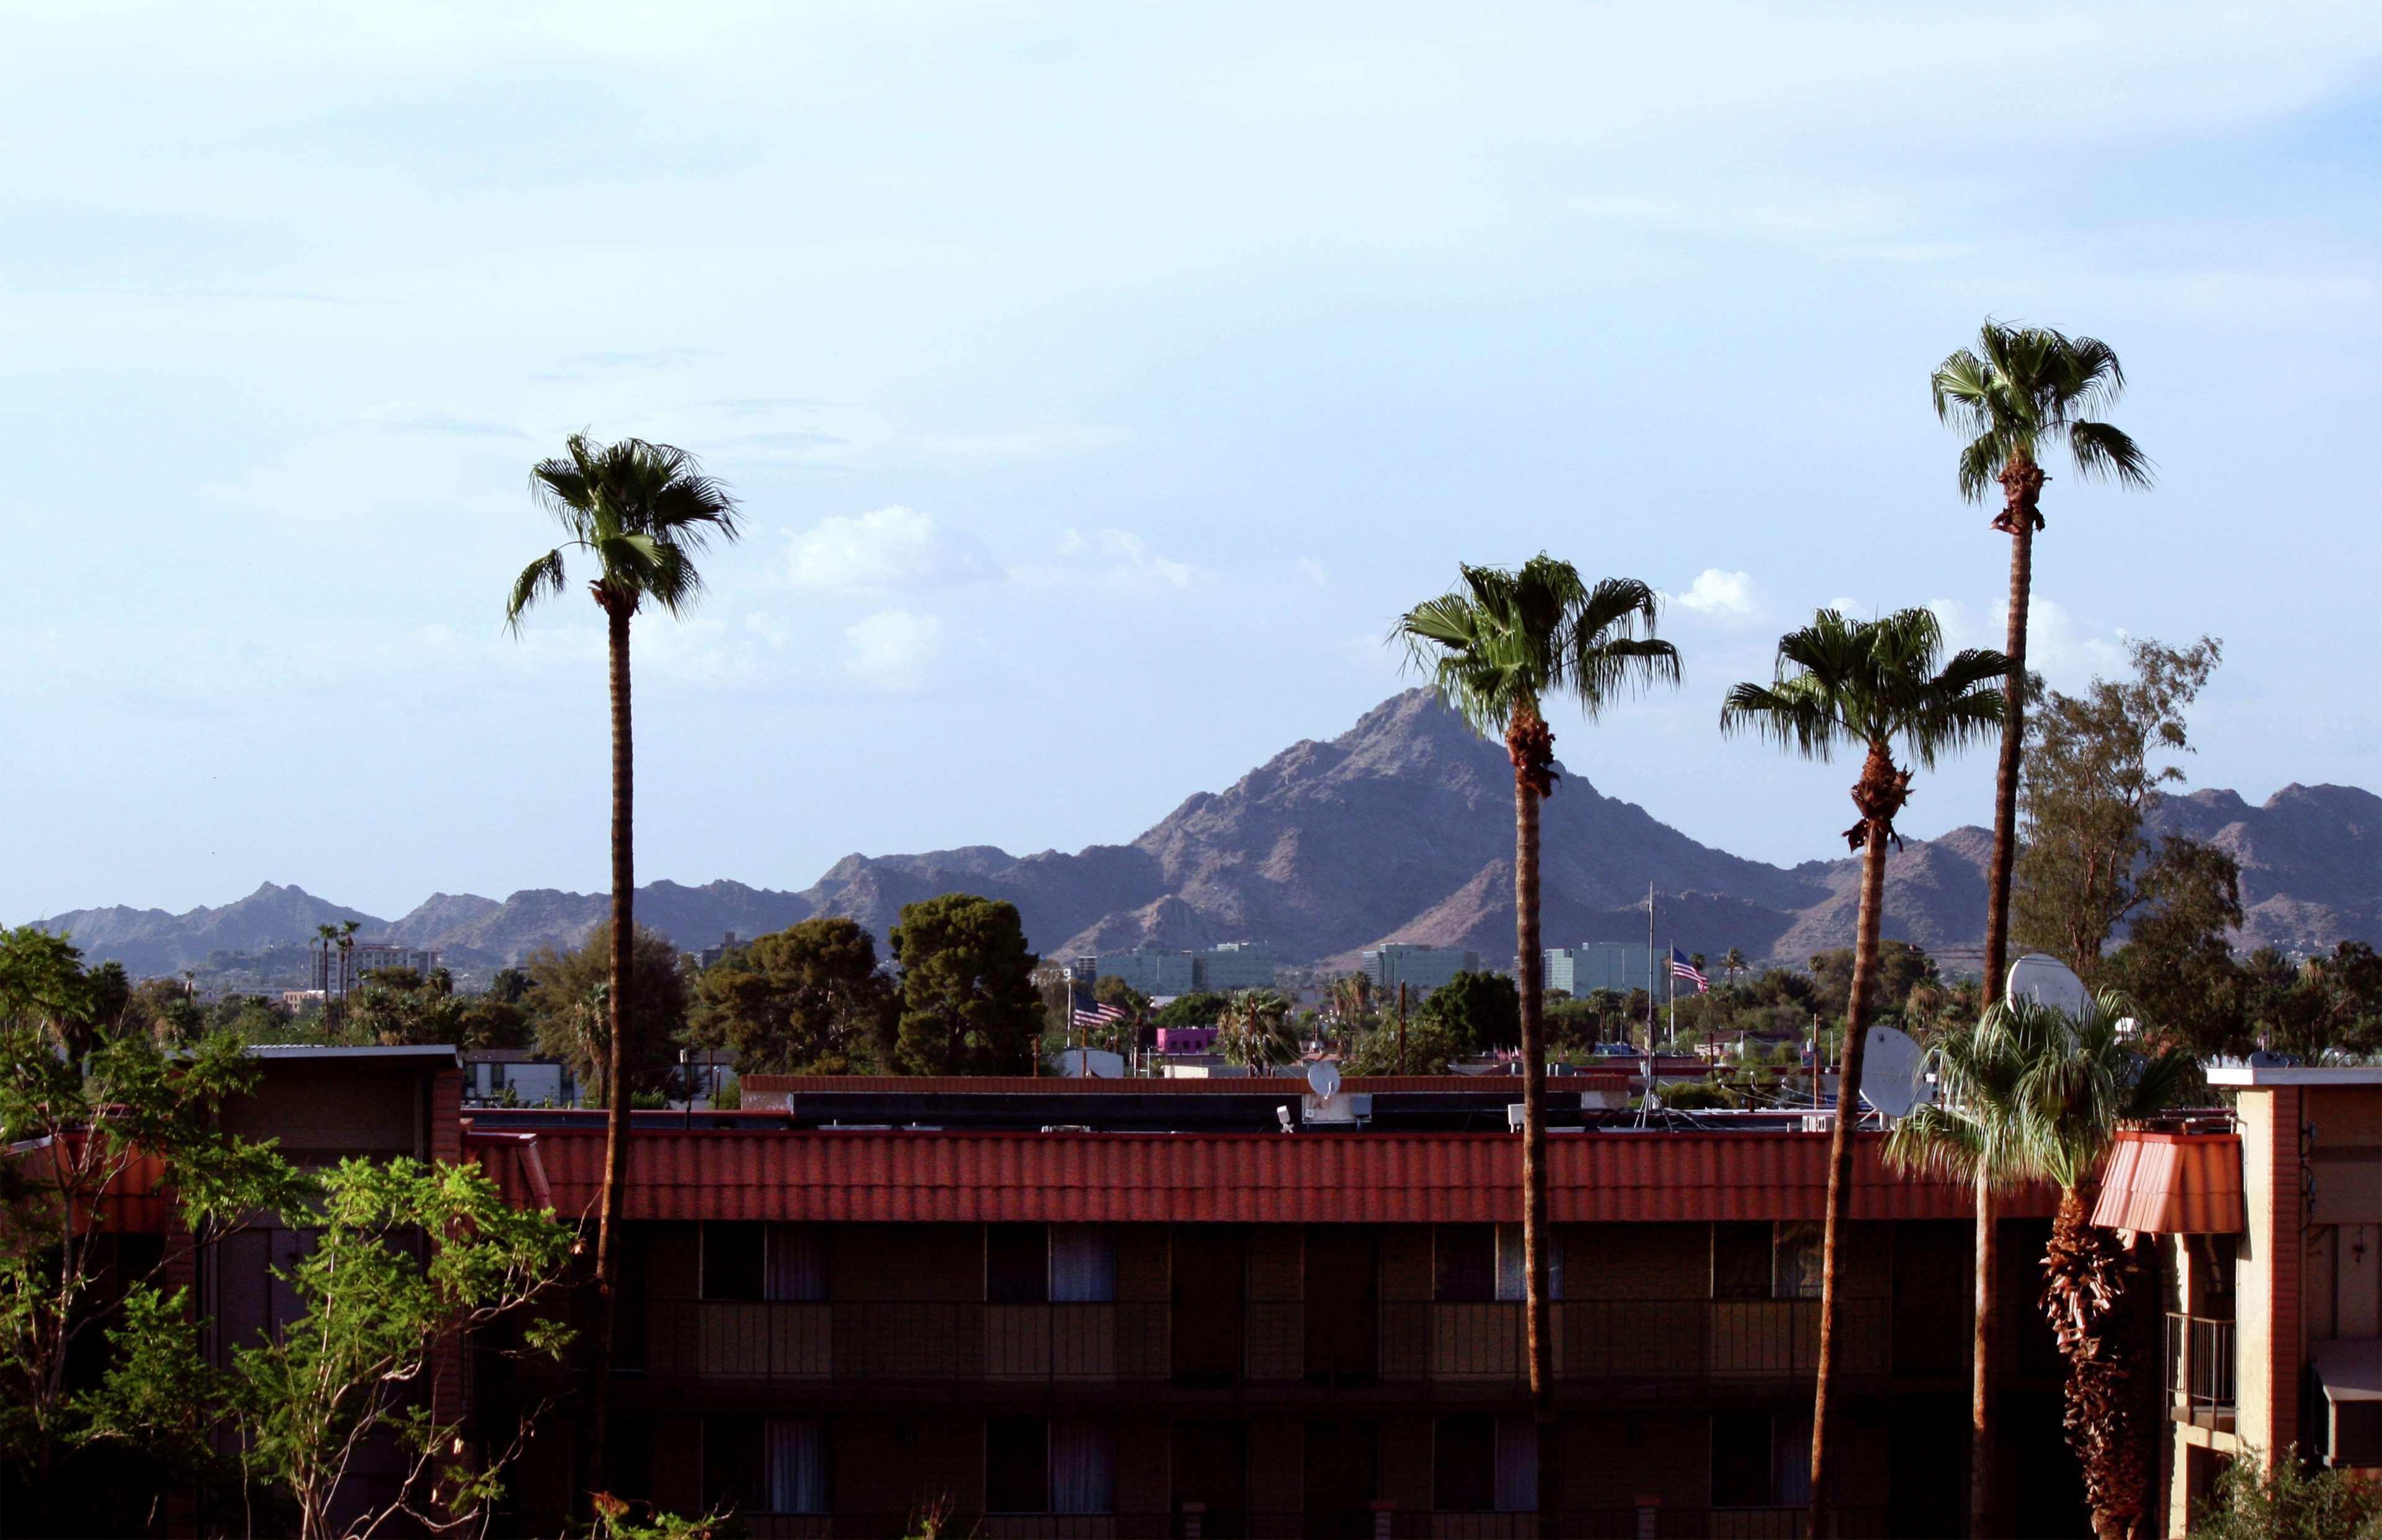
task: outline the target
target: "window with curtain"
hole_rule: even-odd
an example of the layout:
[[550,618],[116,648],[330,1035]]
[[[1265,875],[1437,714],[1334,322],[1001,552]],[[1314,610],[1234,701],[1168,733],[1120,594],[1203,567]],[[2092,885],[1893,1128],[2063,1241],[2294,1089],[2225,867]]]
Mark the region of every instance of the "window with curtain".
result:
[[1104,1227],[1089,1225],[1053,1225],[1049,1231],[1049,1299],[1055,1302],[1108,1302],[1116,1299],[1116,1258],[1113,1234]]
[[[1523,1227],[1518,1223],[1495,1226],[1495,1298],[1502,1302],[1524,1302],[1527,1298],[1527,1265]],[[1560,1233],[1550,1225],[1547,1235],[1550,1276],[1550,1299],[1565,1299],[1564,1252]]]
[[1496,1419],[1495,1436],[1494,1496],[1496,1511],[1512,1513],[1536,1511],[1538,1500],[1538,1429],[1533,1417],[1508,1415]]
[[1824,1226],[1815,1221],[1778,1222],[1774,1230],[1772,1298],[1785,1300],[1821,1299],[1823,1289]]
[[1055,1420],[1050,1425],[1050,1485],[1051,1511],[1064,1514],[1107,1514],[1113,1511],[1114,1454],[1111,1429],[1104,1421]]
[[769,1223],[766,1228],[764,1299],[781,1302],[825,1302],[828,1298],[827,1263],[824,1237],[817,1226],[790,1223]]
[[764,1424],[765,1491],[769,1512],[812,1514],[828,1513],[826,1428],[819,1421],[771,1418]]

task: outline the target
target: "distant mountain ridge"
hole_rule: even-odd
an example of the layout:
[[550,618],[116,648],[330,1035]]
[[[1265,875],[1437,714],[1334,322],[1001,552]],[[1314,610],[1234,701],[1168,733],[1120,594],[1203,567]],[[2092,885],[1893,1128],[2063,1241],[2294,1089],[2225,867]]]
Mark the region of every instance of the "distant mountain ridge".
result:
[[[694,887],[664,881],[638,888],[637,918],[686,948],[716,943],[726,931],[756,935],[818,914],[848,915],[884,935],[905,903],[960,889],[1015,902],[1035,947],[1048,956],[1256,938],[1286,962],[1344,965],[1361,949],[1390,939],[1472,947],[1500,964],[1511,955],[1512,775],[1502,752],[1419,690],[1383,702],[1335,739],[1295,743],[1222,792],[1197,792],[1131,844],[1014,856],[992,847],[841,860],[800,893],[722,880]],[[1550,945],[1643,938],[1646,886],[1659,890],[1663,938],[1713,957],[1733,945],[1753,959],[1796,961],[1852,938],[1858,868],[1849,858],[1776,867],[1709,847],[1566,774],[1543,813],[1543,930]],[[531,888],[502,899],[439,893],[392,922],[269,883],[236,903],[177,914],[122,907],[73,911],[42,923],[138,973],[175,972],[219,951],[303,942],[319,923],[359,921],[361,935],[443,947],[460,966],[501,966],[545,947],[575,946],[608,910],[607,896]],[[2345,938],[2382,942],[2382,798],[2354,788],[2291,785],[2255,808],[2229,790],[2202,790],[2163,803],[2153,826],[2220,844],[2242,863],[2246,945],[2326,946]],[[1885,932],[1941,952],[1974,949],[1981,940],[1991,832],[1967,825],[1895,854],[1889,861]]]

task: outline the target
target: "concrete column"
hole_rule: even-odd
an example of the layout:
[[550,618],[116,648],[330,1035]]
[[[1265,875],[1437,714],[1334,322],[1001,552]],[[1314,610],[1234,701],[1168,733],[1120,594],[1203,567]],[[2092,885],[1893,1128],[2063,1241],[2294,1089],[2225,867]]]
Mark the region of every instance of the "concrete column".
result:
[[2237,1111],[2242,1147],[2245,1228],[2237,1262],[2237,1435],[2243,1445],[2256,1448],[2266,1463],[2301,1439],[2302,1371],[2307,1351],[2302,1339],[2302,1298],[2304,1227],[2302,1090],[2298,1086],[2242,1087]]

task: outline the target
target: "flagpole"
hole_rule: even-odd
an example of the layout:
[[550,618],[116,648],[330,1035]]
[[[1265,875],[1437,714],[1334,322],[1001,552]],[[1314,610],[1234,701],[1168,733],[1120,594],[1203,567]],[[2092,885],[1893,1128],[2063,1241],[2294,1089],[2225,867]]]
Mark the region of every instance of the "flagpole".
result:
[[1653,883],[1650,878],[1648,898],[1649,925],[1649,992],[1648,1046],[1651,1053],[1654,1045],[1654,1018],[1656,985],[1653,959],[1655,930],[1655,891]]
[[1676,947],[1675,939],[1670,945],[1671,957],[1665,959],[1669,966],[1668,1035],[1675,1043],[1676,1039]]

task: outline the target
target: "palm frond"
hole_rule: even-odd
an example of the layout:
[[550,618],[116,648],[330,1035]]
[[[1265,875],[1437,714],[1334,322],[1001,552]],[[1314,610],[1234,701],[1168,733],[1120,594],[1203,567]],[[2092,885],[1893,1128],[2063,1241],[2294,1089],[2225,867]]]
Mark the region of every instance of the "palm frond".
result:
[[2088,477],[2106,477],[2125,485],[2146,488],[2153,481],[2153,464],[2130,435],[2109,424],[2094,421],[2080,420],[2069,425],[2067,443],[2079,472]]
[[509,631],[518,634],[524,615],[541,596],[561,593],[566,581],[563,551],[559,547],[530,563],[516,579],[509,595],[506,611],[506,625]]

